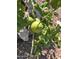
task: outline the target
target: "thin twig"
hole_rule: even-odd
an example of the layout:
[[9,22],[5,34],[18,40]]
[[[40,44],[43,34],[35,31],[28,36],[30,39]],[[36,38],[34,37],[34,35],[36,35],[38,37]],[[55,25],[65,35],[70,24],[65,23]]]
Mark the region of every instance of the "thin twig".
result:
[[33,51],[34,39],[34,35],[33,33],[32,45],[30,54],[32,55]]

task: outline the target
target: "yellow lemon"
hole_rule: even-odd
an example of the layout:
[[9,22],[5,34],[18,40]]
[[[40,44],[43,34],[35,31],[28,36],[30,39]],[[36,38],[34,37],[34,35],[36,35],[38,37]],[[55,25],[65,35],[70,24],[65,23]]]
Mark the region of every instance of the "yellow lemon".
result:
[[41,31],[43,27],[42,22],[41,24],[40,20],[38,20],[34,21],[31,25],[31,29],[33,33],[34,32],[37,33]]

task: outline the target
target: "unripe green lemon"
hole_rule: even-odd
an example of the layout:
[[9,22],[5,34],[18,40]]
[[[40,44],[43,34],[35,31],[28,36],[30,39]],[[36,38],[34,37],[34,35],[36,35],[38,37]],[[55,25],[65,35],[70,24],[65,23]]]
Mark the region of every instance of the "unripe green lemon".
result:
[[32,32],[37,33],[38,33],[42,30],[43,26],[41,22],[39,21],[41,20],[37,20],[33,22],[31,26],[31,28]]
[[35,20],[33,18],[29,16],[28,19],[29,22],[33,22]]

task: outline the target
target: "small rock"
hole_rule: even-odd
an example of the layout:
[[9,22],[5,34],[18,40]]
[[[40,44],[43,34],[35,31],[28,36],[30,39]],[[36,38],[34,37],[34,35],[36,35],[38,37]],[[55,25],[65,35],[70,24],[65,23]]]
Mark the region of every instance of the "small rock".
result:
[[18,34],[22,40],[23,39],[24,41],[28,41],[29,39],[29,31],[25,28],[23,28],[23,30],[22,28]]

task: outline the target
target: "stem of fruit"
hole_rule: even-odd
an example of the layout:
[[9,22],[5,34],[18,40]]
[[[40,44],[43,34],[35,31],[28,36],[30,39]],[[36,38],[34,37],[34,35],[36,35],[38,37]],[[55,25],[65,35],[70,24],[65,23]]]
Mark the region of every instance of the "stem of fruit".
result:
[[32,55],[33,51],[34,41],[34,35],[33,33],[32,45],[30,54]]

